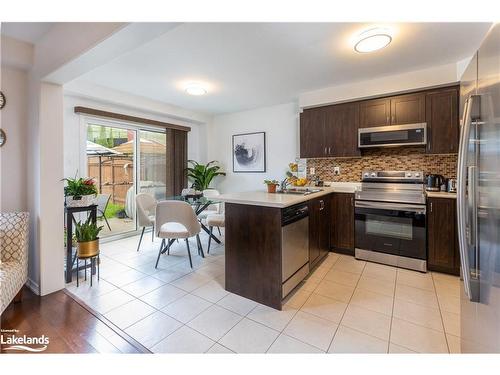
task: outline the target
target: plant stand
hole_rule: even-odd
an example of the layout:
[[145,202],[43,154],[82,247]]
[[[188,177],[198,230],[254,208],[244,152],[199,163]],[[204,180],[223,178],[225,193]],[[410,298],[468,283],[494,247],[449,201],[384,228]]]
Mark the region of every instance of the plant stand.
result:
[[[65,207],[66,231],[66,271],[65,275],[66,283],[72,283],[72,275],[73,271],[78,270],[73,268],[76,260],[77,254],[73,255],[73,248],[72,244],[73,232],[73,225],[77,223],[73,215],[76,213],[83,212],[87,212],[90,216],[92,221],[96,224],[97,218],[97,205],[89,205],[91,206],[79,207]],[[95,265],[92,261],[91,265],[91,274],[95,274]]]
[[97,280],[100,281],[100,256],[99,258],[100,253],[96,253],[98,254],[92,256],[86,257],[82,257],[76,256],[77,268],[76,266],[77,274],[77,287],[79,287],[79,262],[80,260],[84,260],[84,268],[85,280],[87,280],[87,260],[90,260],[90,266],[91,270],[90,275],[90,285],[92,288],[93,274],[94,274],[93,270],[97,267]]

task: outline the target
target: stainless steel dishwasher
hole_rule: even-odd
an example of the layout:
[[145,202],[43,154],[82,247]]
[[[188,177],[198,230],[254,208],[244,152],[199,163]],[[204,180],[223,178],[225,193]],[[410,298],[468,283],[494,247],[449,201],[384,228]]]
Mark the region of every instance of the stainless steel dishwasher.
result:
[[282,297],[284,298],[309,274],[309,211],[307,203],[304,203],[282,209]]

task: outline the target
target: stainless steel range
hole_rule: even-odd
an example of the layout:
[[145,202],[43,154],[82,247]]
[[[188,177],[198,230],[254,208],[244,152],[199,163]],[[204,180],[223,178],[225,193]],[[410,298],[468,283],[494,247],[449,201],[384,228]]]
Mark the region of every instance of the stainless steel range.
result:
[[355,194],[355,258],[426,272],[426,213],[424,179],[423,171],[364,171],[362,175],[362,182],[361,187]]

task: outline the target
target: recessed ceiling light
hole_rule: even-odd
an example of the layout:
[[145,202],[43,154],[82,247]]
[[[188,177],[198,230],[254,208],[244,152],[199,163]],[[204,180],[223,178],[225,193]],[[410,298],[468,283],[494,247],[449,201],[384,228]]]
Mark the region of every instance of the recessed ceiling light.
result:
[[356,42],[354,46],[355,51],[362,53],[366,53],[375,51],[383,48],[392,42],[392,37],[388,29],[380,28],[373,28],[362,33],[356,38]]
[[185,89],[186,93],[190,94],[188,95],[198,96],[205,95],[207,92],[207,90],[199,84],[195,83],[190,83],[192,84],[187,85]]

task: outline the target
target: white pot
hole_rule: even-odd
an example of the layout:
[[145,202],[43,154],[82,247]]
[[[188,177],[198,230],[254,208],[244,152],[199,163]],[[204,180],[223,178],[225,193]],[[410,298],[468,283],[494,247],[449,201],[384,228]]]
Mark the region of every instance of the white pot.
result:
[[95,194],[91,194],[89,195],[85,195],[76,197],[72,196],[67,196],[66,199],[66,206],[69,207],[83,207],[92,205],[96,204],[97,200],[97,196]]

